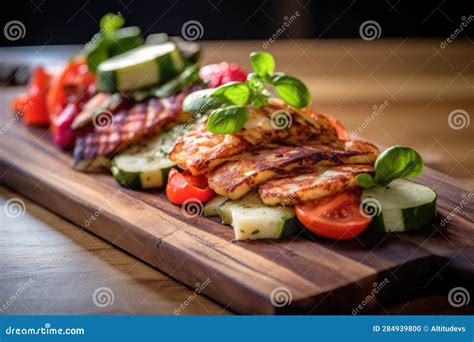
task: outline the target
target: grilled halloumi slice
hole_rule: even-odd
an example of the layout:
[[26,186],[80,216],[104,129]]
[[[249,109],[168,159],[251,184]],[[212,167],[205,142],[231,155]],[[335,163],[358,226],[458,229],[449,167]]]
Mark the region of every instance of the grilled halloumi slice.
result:
[[337,132],[334,127],[326,116],[316,113],[308,109],[298,109],[290,106],[279,99],[271,98],[267,106],[260,108],[249,107],[249,118],[246,124],[238,134],[254,145],[276,142],[284,142],[289,145],[300,145],[310,140],[312,141],[325,142],[337,140]]
[[[231,161],[214,169],[209,176],[209,185],[217,194],[233,199],[238,199],[259,185],[267,181],[280,175],[285,175],[293,170],[310,166],[319,165],[331,165],[349,163],[357,163],[358,160],[364,163],[373,163],[377,157],[378,153],[373,153],[374,148],[378,152],[376,147],[369,143],[359,142],[357,143],[351,142],[340,142],[340,146],[328,145],[299,147],[295,146],[278,147],[270,149],[262,148],[239,156],[239,160]],[[351,148],[357,144],[357,149]],[[365,143],[366,149],[361,148]]]
[[170,154],[170,158],[178,164],[181,168],[189,170],[193,175],[197,175],[206,173],[215,167],[229,160],[240,159],[239,155],[251,149],[255,146],[270,146],[275,143],[283,143],[287,145],[299,145],[307,143],[324,143],[337,140],[337,132],[325,116],[290,107],[280,100],[270,98],[269,105],[258,109],[249,107],[249,118],[245,126],[238,133],[222,135],[214,134],[206,130],[205,123],[200,124],[179,138]]
[[356,185],[356,176],[360,173],[373,173],[373,167],[369,165],[339,165],[335,166],[317,166],[314,171],[310,171],[271,180],[261,185],[258,192],[263,202],[268,205],[275,205],[279,204],[286,205],[293,205],[302,202],[319,199],[327,196],[339,193],[345,190],[354,188]]
[[[339,140],[324,144],[324,147],[337,153],[341,163],[346,164],[373,164],[379,155],[380,153],[379,149],[371,143],[365,141],[359,140],[348,140],[346,141]],[[322,146],[316,142],[308,142],[308,146],[313,146],[317,148],[322,148]]]
[[319,161],[325,159],[330,160],[330,152],[326,153],[321,150],[287,146],[275,148],[270,150],[265,148],[253,151],[240,156],[239,160],[229,162],[218,167],[210,173],[208,180],[210,186],[217,194],[233,199],[238,199],[247,193],[253,188],[269,179],[298,167],[302,167],[309,164],[315,160]]
[[189,170],[194,175],[202,174],[227,160],[231,160],[242,153],[249,150],[253,145],[238,135],[227,134],[223,135],[214,134],[207,131],[205,122],[198,124],[192,129],[178,138],[174,146],[169,155],[171,160],[177,163],[180,168]]

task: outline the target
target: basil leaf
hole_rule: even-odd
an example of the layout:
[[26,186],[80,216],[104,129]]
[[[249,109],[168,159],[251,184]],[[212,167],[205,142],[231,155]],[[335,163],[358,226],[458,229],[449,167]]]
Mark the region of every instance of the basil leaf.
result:
[[207,124],[207,131],[217,134],[230,134],[238,132],[246,123],[248,119],[249,114],[248,109],[244,106],[230,106],[214,110],[210,115]]
[[250,56],[252,67],[255,72],[262,76],[270,75],[274,72],[275,68],[275,61],[273,57],[270,53],[266,52],[251,52]]
[[422,173],[424,165],[421,156],[414,150],[408,147],[398,146],[392,146],[381,154],[377,159],[375,163],[375,171],[376,175],[375,179],[376,183],[382,186],[389,184],[392,180],[400,178],[409,178],[418,176]]
[[211,96],[217,98],[223,102],[228,103],[235,105],[244,105],[248,103],[250,95],[250,90],[246,83],[238,82],[230,82],[226,84],[219,87],[213,92]]
[[256,108],[260,108],[267,105],[268,103],[268,97],[264,95],[260,94],[258,94],[252,99],[251,103],[252,107]]
[[311,96],[309,91],[304,83],[297,79],[291,76],[284,74],[278,74],[272,78],[273,83],[274,87],[280,98],[290,105],[294,107],[299,108],[305,107],[309,105],[311,101]]
[[371,188],[375,186],[374,180],[373,180],[372,176],[366,173],[361,173],[356,176],[356,181],[359,186],[365,188]]
[[203,113],[209,110],[214,109],[219,107],[224,103],[217,98],[211,96],[215,89],[216,88],[211,88],[207,89],[201,90],[191,93],[184,99],[183,106],[183,112],[198,112]]
[[264,88],[264,78],[259,75],[260,74],[254,73],[249,73],[247,77],[247,81],[246,82],[250,89],[256,92],[261,92]]

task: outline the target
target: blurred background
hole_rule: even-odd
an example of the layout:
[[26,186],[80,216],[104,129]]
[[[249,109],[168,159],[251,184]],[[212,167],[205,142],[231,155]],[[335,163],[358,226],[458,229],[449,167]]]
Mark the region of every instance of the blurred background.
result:
[[[121,12],[126,19],[127,25],[137,25],[143,28],[145,32],[166,32],[173,35],[180,35],[181,26],[191,18],[205,24],[203,40],[252,39],[261,39],[271,36],[282,24],[286,17],[298,11],[299,15],[297,20],[285,30],[285,36],[293,38],[359,38],[359,25],[368,19],[383,23],[383,37],[448,37],[459,25],[463,16],[474,14],[472,1],[453,1],[437,0],[405,1],[397,0],[363,1],[350,0],[336,1],[299,0],[294,1],[280,0],[265,0],[261,1],[245,0],[234,1],[214,0],[178,0],[160,1],[130,0],[86,1],[72,0],[21,0],[4,3],[13,10],[1,10],[0,21],[2,25],[12,20],[20,20],[26,27],[26,34],[21,40],[13,41],[6,39],[4,35],[0,36],[0,45],[7,46],[58,44],[80,44],[86,42],[97,30],[99,20],[106,12]],[[472,37],[474,25],[464,28],[461,37]]]

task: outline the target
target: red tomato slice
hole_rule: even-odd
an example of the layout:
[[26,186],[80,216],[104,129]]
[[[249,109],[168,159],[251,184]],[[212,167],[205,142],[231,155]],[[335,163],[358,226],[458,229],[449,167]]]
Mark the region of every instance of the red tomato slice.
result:
[[168,178],[168,182],[166,188],[166,193],[168,198],[171,203],[181,205],[187,200],[192,198],[203,202],[207,201],[214,196],[213,190],[209,188],[206,176],[194,176],[184,173],[180,173],[175,169],[171,169]]
[[84,57],[77,57],[67,64],[63,70],[52,79],[50,90],[47,97],[47,110],[51,117],[52,121],[63,111],[67,103],[67,97],[66,86],[71,85],[79,85],[87,87],[91,83],[95,81],[94,75],[88,71]]
[[21,94],[13,100],[12,105],[14,112],[20,113],[25,123],[33,125],[45,125],[49,124],[49,118],[46,107],[46,97],[50,86],[51,76],[41,67],[39,67],[34,70],[26,94]]
[[47,125],[50,123],[48,114],[46,110],[45,93],[40,93],[36,94],[28,94],[28,103],[24,106],[22,111],[23,115],[23,120],[25,124],[30,125]]
[[306,202],[295,207],[297,216],[301,223],[312,232],[320,236],[333,239],[351,239],[363,232],[371,221],[371,217],[363,216],[359,209],[359,200],[358,196],[352,193],[342,193],[335,196],[319,201]]
[[350,136],[349,132],[346,129],[339,120],[331,116],[328,116],[328,118],[331,123],[336,130],[337,134],[339,139],[344,140],[349,140]]
[[52,78],[50,74],[46,72],[44,68],[42,67],[37,67],[33,73],[32,76],[29,86],[29,92],[35,94],[39,93],[43,93],[44,98],[45,97],[50,85],[51,79]]

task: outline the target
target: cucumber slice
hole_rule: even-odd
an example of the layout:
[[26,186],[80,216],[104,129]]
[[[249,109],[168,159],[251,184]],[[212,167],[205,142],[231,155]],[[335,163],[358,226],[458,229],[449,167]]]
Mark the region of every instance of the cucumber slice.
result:
[[221,219],[223,224],[230,225],[232,222],[231,209],[234,204],[233,201],[228,201],[221,206],[216,208],[216,210]]
[[217,212],[221,219],[223,224],[227,224],[228,225],[232,224],[232,214],[231,210],[236,207],[246,207],[250,208],[253,207],[266,206],[260,199],[259,195],[255,193],[252,193],[238,200],[232,201],[227,201],[222,205],[217,208]]
[[297,227],[294,210],[294,208],[272,207],[260,208],[247,209],[237,208],[232,211],[232,224],[236,240],[273,239],[280,239],[294,232]]
[[102,92],[112,92],[121,91],[125,92],[145,87],[164,82],[179,74],[185,68],[185,63],[181,54],[174,43],[169,42],[162,44],[141,46],[120,55],[110,58],[99,64],[97,71],[97,80],[98,90]]
[[141,36],[141,28],[134,26],[130,27],[122,28],[110,34],[107,40],[101,38],[97,39],[93,38],[90,44],[86,45],[85,54],[88,67],[89,70],[95,72],[99,64],[107,59],[138,47],[144,44],[144,40]]
[[144,189],[161,187],[165,184],[169,170],[176,164],[161,152],[162,135],[151,138],[113,158],[111,168],[111,172],[118,183],[122,186],[134,189]]
[[142,32],[140,28],[135,26],[128,27],[122,28],[116,31],[113,36],[109,49],[111,57],[118,55],[143,45],[144,41],[141,36]]
[[181,52],[184,57],[188,62],[188,63],[193,64],[197,63],[200,57],[201,53],[201,47],[199,43],[188,41],[185,40],[180,37],[171,37],[171,41],[173,41]]
[[403,232],[423,228],[432,223],[436,215],[436,203],[437,195],[432,189],[426,186],[403,179],[398,179],[393,181],[387,186],[383,188],[369,189],[364,191],[362,195],[362,203],[372,207],[373,211],[367,210],[369,212],[376,212],[377,215],[373,218],[370,229],[383,232]]
[[159,157],[155,159],[149,159],[149,157],[138,154],[127,155],[126,153],[113,158],[111,169],[113,175],[117,182],[122,186],[134,189],[145,189],[162,187],[165,183],[166,178],[170,169],[176,164],[165,157]]
[[179,75],[164,83],[158,86],[153,86],[149,88],[142,89],[135,91],[131,95],[135,101],[140,102],[152,96],[155,96],[159,98],[163,98],[168,97],[176,93],[183,88],[192,84],[196,82],[199,78],[199,68],[197,64],[194,64],[184,69]]
[[280,239],[294,232],[298,227],[295,217],[295,210],[291,207],[276,206],[274,207],[268,206],[263,203],[257,194],[250,194],[237,201],[227,201],[216,209],[224,223],[233,225],[235,240],[275,239]]
[[220,207],[228,200],[228,198],[221,196],[216,196],[209,201],[208,201],[204,207],[204,215],[209,217],[210,216],[219,216],[218,209]]

